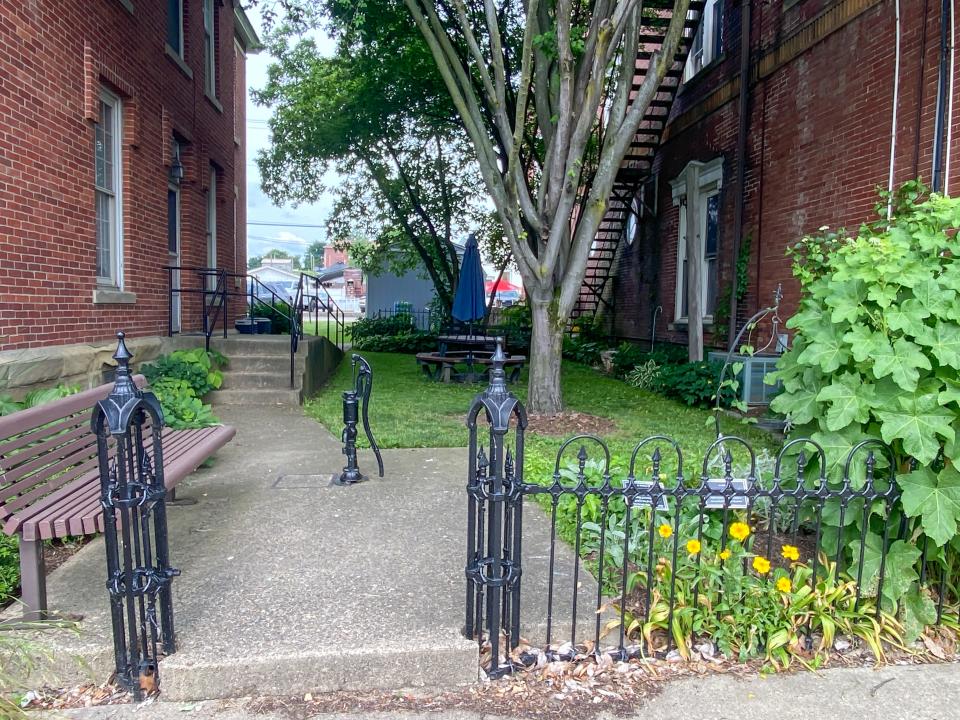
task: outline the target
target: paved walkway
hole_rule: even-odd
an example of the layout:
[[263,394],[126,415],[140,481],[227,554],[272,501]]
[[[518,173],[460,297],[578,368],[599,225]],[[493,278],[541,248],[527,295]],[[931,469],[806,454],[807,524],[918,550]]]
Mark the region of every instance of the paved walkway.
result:
[[[742,680],[727,676],[712,676],[669,683],[660,694],[637,706],[632,716],[638,720],[675,720],[686,718],[701,720],[920,720],[953,720],[960,716],[960,668],[956,665],[933,665],[929,666],[894,666],[877,669],[830,670],[819,673],[805,672]],[[78,710],[64,714],[77,720],[285,720],[310,717],[316,720],[499,720],[496,716],[460,710],[431,713],[379,713],[320,715],[309,716],[294,712],[261,714],[240,704],[213,701],[200,704],[160,703],[135,709],[131,706]],[[543,708],[543,716],[557,716],[558,704]],[[581,709],[565,717],[591,717]],[[611,717],[600,713],[599,718]]]
[[[171,559],[183,573],[173,583],[178,652],[161,663],[162,692],[166,701],[375,688],[452,687],[477,680],[478,647],[459,633],[463,623],[466,501],[464,449],[385,451],[386,477],[350,487],[330,486],[331,478],[344,464],[339,441],[295,406],[218,406],[223,421],[238,428],[235,440],[219,452],[213,467],[196,472],[178,488],[178,498],[197,500],[195,504],[169,508]],[[58,637],[56,651],[61,673],[77,676],[79,656],[100,683],[109,676],[113,663],[102,542],[96,540],[51,575],[48,583],[51,609],[84,615],[81,637]],[[526,529],[530,554],[524,578],[545,584],[549,524],[544,513],[531,513]],[[528,628],[545,618],[544,608],[527,603]],[[563,565],[569,569],[564,597],[571,590],[573,557],[569,551]],[[361,469],[376,470],[372,454],[361,453]]]

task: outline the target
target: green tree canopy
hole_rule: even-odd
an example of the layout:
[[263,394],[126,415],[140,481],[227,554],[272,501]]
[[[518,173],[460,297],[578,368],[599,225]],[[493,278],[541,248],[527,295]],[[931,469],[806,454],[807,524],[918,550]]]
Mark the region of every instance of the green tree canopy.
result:
[[323,177],[332,169],[338,174],[334,208],[328,220],[329,239],[342,248],[363,240],[370,243],[366,251],[355,254],[368,271],[385,265],[399,271],[423,265],[443,302],[450,306],[459,270],[455,241],[483,225],[491,211],[470,147],[427,47],[400,5],[392,13],[378,14],[376,23],[348,12],[350,3],[331,1],[324,5],[329,28],[338,40],[336,55],[324,58],[313,42],[286,31],[275,34],[270,47],[277,60],[270,69],[267,85],[255,93],[256,102],[271,108],[272,146],[258,156],[264,190],[274,202],[314,201],[327,190]]

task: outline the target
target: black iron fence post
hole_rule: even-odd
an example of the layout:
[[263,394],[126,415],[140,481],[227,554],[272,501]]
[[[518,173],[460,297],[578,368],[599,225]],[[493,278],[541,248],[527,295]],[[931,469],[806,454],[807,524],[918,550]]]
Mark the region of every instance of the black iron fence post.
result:
[[344,428],[342,433],[343,453],[347,459],[347,463],[342,473],[334,482],[339,485],[347,485],[361,482],[367,478],[359,470],[356,442],[358,435],[357,425],[362,420],[364,431],[378,462],[379,478],[384,476],[384,468],[381,454],[369,424],[369,403],[372,390],[373,374],[372,369],[364,358],[357,354],[352,354],[352,360],[354,375],[354,388],[343,392],[343,410]]
[[[486,670],[489,677],[496,677],[511,671],[510,652],[519,642],[523,476],[523,439],[527,421],[523,406],[507,387],[504,366],[506,358],[499,340],[492,361],[489,386],[475,398],[468,413],[466,423],[469,431],[468,508],[468,528],[466,576],[467,580],[465,634],[483,640],[484,633],[490,648],[490,662]],[[489,425],[489,456],[478,441],[478,421],[481,411]]]
[[163,419],[160,405],[152,393],[140,391],[133,382],[129,366],[131,355],[124,343],[124,334],[120,331],[114,358],[117,362],[116,379],[110,395],[95,406],[90,424],[97,440],[107,566],[106,586],[110,597],[117,680],[139,700],[158,685],[159,645],[166,655],[175,652],[175,637],[170,587],[172,578],[180,574],[169,563],[161,434]]

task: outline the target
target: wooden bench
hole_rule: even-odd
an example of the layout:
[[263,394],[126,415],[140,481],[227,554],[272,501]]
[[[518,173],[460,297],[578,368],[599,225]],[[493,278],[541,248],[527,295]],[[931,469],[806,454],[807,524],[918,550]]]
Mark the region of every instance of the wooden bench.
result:
[[[472,382],[485,379],[488,367],[492,364],[492,352],[484,351],[458,351],[443,353],[417,353],[416,358],[419,366],[427,377],[434,381],[451,382],[455,380]],[[507,381],[511,383],[516,382],[527,358],[521,355],[512,355],[503,362],[507,373]],[[457,366],[466,366],[466,372],[457,372]],[[475,366],[480,366],[480,370],[475,370]]]
[[[96,438],[89,426],[94,405],[109,394],[113,384],[106,384],[53,402],[0,417],[0,521],[4,534],[20,536],[21,597],[26,618],[45,618],[47,610],[43,549],[43,540],[94,534],[104,530]],[[235,429],[227,425],[187,430],[163,430],[164,483],[169,490],[234,437]],[[142,375],[133,377],[139,387],[146,383]]]

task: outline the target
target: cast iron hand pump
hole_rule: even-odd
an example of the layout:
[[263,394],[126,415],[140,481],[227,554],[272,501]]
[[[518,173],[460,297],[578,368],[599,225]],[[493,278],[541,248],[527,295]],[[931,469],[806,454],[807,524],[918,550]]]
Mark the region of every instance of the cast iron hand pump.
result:
[[[364,431],[378,462],[379,478],[384,476],[384,467],[379,448],[373,436],[369,422],[368,411],[373,379],[372,369],[364,358],[357,354],[352,354],[354,377],[354,388],[343,392],[343,407],[344,429],[342,434],[343,452],[347,458],[347,464],[336,482],[339,486],[356,483],[366,479],[360,472],[358,465],[356,441],[358,435],[357,426],[358,420],[362,419]],[[359,406],[362,397],[362,408]]]

